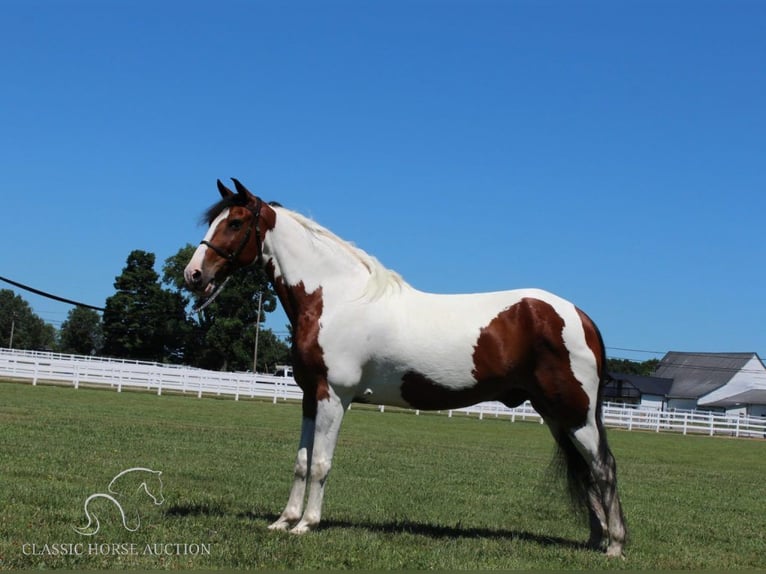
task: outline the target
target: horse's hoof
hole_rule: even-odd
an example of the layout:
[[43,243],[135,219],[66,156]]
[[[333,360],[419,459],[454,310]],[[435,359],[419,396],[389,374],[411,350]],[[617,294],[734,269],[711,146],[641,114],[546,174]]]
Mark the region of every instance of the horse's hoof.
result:
[[620,558],[624,560],[625,558],[623,546],[618,544],[613,544],[608,547],[606,551],[606,556],[610,558]]
[[290,525],[289,521],[283,519],[279,519],[268,526],[268,529],[274,531],[286,531],[289,529]]
[[305,534],[311,531],[315,526],[305,522],[301,522],[289,531],[291,534],[300,535]]

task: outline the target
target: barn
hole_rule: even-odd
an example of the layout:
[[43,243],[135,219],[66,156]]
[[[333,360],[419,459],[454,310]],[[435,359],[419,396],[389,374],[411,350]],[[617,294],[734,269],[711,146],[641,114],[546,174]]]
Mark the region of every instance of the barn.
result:
[[667,409],[703,409],[724,410],[729,414],[740,414],[754,416],[766,416],[766,368],[757,353],[708,353],[668,352],[659,363],[652,376],[673,380],[666,398]]

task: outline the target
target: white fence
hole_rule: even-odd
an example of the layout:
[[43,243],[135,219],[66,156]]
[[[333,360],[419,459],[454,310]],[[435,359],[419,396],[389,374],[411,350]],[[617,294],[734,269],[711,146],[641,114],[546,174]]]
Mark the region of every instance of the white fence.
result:
[[[766,418],[731,415],[709,411],[662,411],[651,409],[633,408],[614,403],[605,403],[603,409],[603,421],[605,426],[630,430],[640,430],[658,432],[679,432],[683,434],[700,434],[739,437],[766,438]],[[533,420],[543,422],[541,417],[528,402],[511,410],[500,403],[486,402],[455,411],[478,415],[480,419],[486,417],[510,417],[512,421],[521,420]]]
[[[137,389],[161,394],[165,392],[191,393],[199,397],[206,395],[231,396],[236,400],[240,398],[269,398],[273,401],[302,398],[302,392],[292,378],[259,374],[210,371],[188,367],[115,359],[6,349],[0,348],[0,378],[31,381],[34,386],[39,382],[54,382],[70,384],[77,388],[82,384],[111,387],[120,393],[123,389]],[[632,408],[608,403],[604,405],[603,418],[605,425],[629,430],[662,431],[743,437],[766,437],[766,418],[735,416],[705,411],[665,411]],[[498,402],[486,402],[469,407],[447,411],[449,417],[457,413],[484,417],[507,418],[514,422],[527,420],[543,423],[542,419],[529,403],[511,409]]]
[[301,399],[302,393],[292,378],[259,374],[210,371],[188,367],[136,361],[51,353],[0,349],[0,378],[30,380],[34,386],[40,381],[67,383],[77,388],[82,384],[109,386],[120,392],[124,389],[135,389],[156,392],[159,396],[164,392],[194,393],[199,397],[205,394],[233,396],[237,400],[241,397],[246,398],[263,397],[272,398],[275,403],[279,399]]

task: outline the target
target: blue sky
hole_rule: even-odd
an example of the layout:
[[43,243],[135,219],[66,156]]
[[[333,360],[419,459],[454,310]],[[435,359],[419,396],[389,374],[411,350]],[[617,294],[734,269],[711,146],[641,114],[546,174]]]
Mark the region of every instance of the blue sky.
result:
[[[599,323],[612,356],[646,359],[656,355],[623,350],[754,351],[766,357],[764,208],[766,204],[766,3],[755,0],[687,1],[451,0],[284,2],[12,0],[4,3],[0,29],[0,186],[3,196],[0,220],[5,240],[0,259],[0,275],[94,305],[103,305],[131,249],[151,250],[161,262],[185,244],[200,241],[199,215],[216,198],[215,179],[235,176],[256,193],[304,213],[374,255],[419,289],[440,292],[469,292],[540,286],[574,301]],[[59,326],[70,307],[20,292],[44,319]],[[279,314],[268,323],[279,332],[287,320]]]

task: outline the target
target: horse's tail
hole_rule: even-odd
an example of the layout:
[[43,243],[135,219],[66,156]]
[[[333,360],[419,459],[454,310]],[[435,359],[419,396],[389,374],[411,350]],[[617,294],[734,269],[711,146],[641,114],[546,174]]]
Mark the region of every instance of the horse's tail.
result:
[[555,462],[556,466],[560,473],[565,474],[571,505],[578,511],[588,507],[588,492],[593,480],[590,466],[571,440],[568,429],[557,428],[553,434],[557,447],[557,456]]

